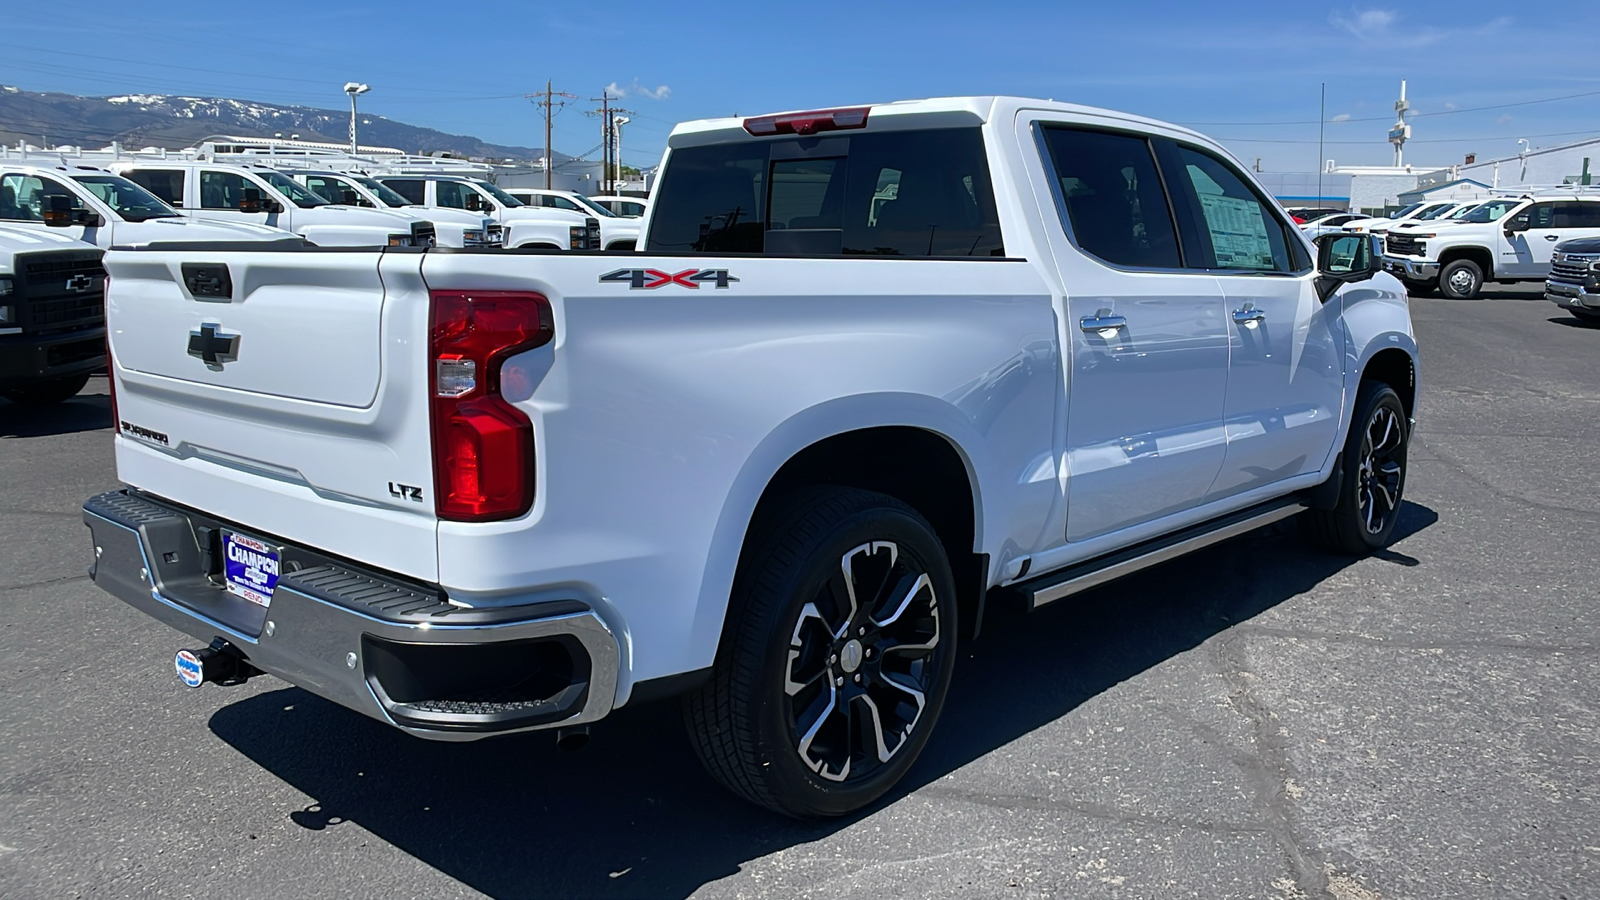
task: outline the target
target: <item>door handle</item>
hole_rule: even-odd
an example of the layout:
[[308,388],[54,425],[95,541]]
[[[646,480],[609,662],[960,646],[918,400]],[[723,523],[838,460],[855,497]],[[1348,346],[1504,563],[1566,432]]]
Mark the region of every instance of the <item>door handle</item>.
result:
[[1237,309],[1232,312],[1233,321],[1240,324],[1246,324],[1264,321],[1266,317],[1264,311],[1253,307],[1244,307],[1246,308]]
[[1126,318],[1120,315],[1099,314],[1091,316],[1085,316],[1080,319],[1080,329],[1085,332],[1097,332],[1105,330],[1112,330],[1124,328],[1126,324]]
[[1548,241],[1555,241],[1559,238],[1557,235],[1547,234],[1543,237]]

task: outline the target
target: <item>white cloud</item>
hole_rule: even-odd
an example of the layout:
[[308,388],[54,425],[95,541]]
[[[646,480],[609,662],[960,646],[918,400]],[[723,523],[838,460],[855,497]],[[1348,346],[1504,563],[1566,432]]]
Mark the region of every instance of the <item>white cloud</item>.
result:
[[1352,117],[1349,113],[1342,113],[1333,117],[1328,121],[1336,123],[1349,121]]
[[1355,38],[1358,43],[1367,47],[1384,49],[1425,47],[1443,42],[1470,38],[1479,38],[1504,31],[1513,21],[1508,17],[1500,17],[1475,27],[1442,28],[1428,25],[1408,25],[1397,10],[1374,8],[1362,9],[1356,8],[1348,12],[1334,12],[1329,15],[1329,23]]
[[1513,117],[1508,114],[1503,114],[1495,119],[1496,124],[1505,124],[1513,121]]
[[636,76],[629,85],[619,85],[616,81],[607,86],[606,92],[614,95],[620,98],[629,96],[644,97],[655,100],[664,100],[670,96],[671,90],[668,85],[660,85],[653,89],[643,85]]
[[1446,101],[1443,105],[1444,109],[1450,111],[1456,110],[1457,106],[1455,103]]

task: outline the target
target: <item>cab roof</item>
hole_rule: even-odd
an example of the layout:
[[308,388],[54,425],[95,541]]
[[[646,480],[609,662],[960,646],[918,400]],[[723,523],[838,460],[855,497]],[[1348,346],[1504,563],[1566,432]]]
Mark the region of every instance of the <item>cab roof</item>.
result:
[[[1120,111],[1063,102],[1011,96],[960,96],[853,105],[843,104],[825,109],[868,109],[867,129],[902,116],[914,116],[920,119],[943,119],[947,125],[971,124],[975,125],[1012,119],[1023,110],[1059,113],[1072,118],[1109,120],[1137,129],[1155,129],[1184,135],[1213,146],[1214,141],[1193,130],[1167,122]],[[669,138],[669,146],[677,146],[680,138],[684,144],[703,143],[697,137],[711,137],[714,132],[744,131],[746,122],[752,119],[801,115],[818,110],[796,110],[756,115],[695,120],[678,124]]]

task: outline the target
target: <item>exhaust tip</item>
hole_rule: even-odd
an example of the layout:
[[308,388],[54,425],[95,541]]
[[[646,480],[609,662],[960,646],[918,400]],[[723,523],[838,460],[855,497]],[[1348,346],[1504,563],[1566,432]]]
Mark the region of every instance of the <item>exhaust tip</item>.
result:
[[586,746],[589,741],[589,726],[576,726],[574,727],[558,729],[556,733],[556,742],[558,749],[567,752],[571,752],[579,750]]

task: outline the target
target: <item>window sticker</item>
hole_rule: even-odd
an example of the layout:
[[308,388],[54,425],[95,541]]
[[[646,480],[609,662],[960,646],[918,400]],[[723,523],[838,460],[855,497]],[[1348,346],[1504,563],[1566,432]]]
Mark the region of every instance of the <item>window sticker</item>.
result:
[[1276,268],[1272,247],[1268,237],[1264,212],[1256,201],[1200,192],[1199,198],[1212,240],[1217,265],[1221,268],[1270,270]]

